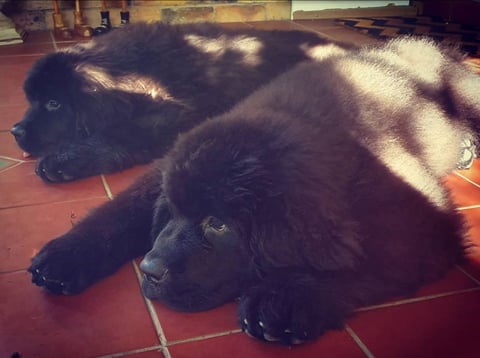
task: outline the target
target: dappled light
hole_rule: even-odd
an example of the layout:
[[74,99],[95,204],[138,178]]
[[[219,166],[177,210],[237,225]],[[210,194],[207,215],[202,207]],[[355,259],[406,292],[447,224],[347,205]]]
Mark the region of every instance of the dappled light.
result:
[[185,34],[185,40],[192,46],[204,53],[209,55],[213,60],[217,60],[224,56],[228,51],[232,51],[240,56],[240,62],[248,66],[257,66],[262,63],[262,59],[260,53],[264,46],[261,40],[255,37],[243,36],[236,36],[232,37],[225,35],[223,35],[215,39],[195,34]]

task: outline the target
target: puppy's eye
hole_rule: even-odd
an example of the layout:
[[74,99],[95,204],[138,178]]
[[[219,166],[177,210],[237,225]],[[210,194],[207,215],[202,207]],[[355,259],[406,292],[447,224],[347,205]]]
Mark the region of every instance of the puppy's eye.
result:
[[50,100],[45,104],[45,108],[49,111],[54,111],[58,110],[61,106],[61,104],[54,100]]
[[215,217],[212,216],[212,217],[207,218],[206,223],[205,223],[207,228],[210,228],[218,232],[222,232],[225,231],[226,227],[225,223],[219,219]]

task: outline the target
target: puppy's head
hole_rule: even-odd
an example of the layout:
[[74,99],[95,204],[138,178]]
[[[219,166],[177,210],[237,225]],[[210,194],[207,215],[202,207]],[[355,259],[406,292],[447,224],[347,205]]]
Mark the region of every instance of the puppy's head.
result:
[[352,267],[356,248],[350,233],[336,222],[338,200],[329,199],[331,190],[322,184],[324,168],[317,168],[316,163],[323,161],[312,151],[308,152],[302,144],[309,141],[303,136],[311,129],[299,130],[280,121],[259,120],[249,121],[216,119],[201,125],[183,136],[166,158],[166,164],[163,174],[163,194],[157,202],[152,235],[155,243],[140,266],[146,275],[142,289],[149,298],[158,299],[177,309],[188,310],[201,310],[216,306],[237,296],[260,279],[290,270],[315,271]]
[[29,106],[22,120],[14,125],[11,130],[20,148],[34,156],[41,156],[51,153],[60,147],[69,143],[76,137],[80,135],[87,135],[85,126],[81,123],[79,113],[86,111],[80,104],[80,99],[82,95],[82,81],[75,69],[75,64],[71,56],[66,53],[54,53],[46,56],[39,60],[31,69],[24,83],[24,90]]

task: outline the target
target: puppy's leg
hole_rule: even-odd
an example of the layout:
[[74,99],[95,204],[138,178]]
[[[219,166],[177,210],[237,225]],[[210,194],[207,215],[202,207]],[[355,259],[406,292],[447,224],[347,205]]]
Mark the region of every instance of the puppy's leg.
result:
[[259,285],[250,289],[240,300],[238,311],[238,317],[239,323],[245,333],[255,338],[266,341],[276,341],[288,345],[297,344],[317,338],[327,330],[342,328],[345,318],[353,311],[354,303],[348,292],[349,283],[351,279],[339,277],[322,280],[308,274],[287,274],[282,277],[263,280]]
[[62,148],[58,153],[49,155],[37,161],[36,170],[36,174],[44,181],[48,183],[66,182],[90,176],[115,172],[122,170],[137,164],[142,164],[150,162],[153,158],[152,154],[149,150],[140,148],[128,149],[121,145],[109,144],[94,138],[88,138],[90,139],[80,143],[72,143],[70,146]]
[[[265,341],[276,341],[288,345],[297,344],[317,338],[328,330],[341,329],[345,321],[356,309],[381,302],[395,297],[410,296],[423,284],[442,277],[452,265],[453,257],[457,255],[454,250],[447,252],[446,248],[437,248],[418,257],[419,262],[414,263],[413,271],[407,256],[404,261],[409,264],[388,266],[374,263],[370,268],[362,267],[353,270],[327,271],[317,274],[302,272],[295,273],[293,269],[286,268],[269,275],[247,291],[240,299],[238,310],[238,321],[244,332],[253,337]],[[418,264],[421,269],[416,271]]]
[[146,253],[151,247],[150,231],[151,229],[154,203],[160,193],[161,179],[160,169],[155,168],[139,179],[128,189],[122,192],[111,201],[106,203],[98,208],[73,227],[70,231],[46,244],[32,260],[32,264],[28,270],[32,275],[32,282],[54,293],[61,294],[73,294],[78,293],[100,279],[112,273],[129,260]]

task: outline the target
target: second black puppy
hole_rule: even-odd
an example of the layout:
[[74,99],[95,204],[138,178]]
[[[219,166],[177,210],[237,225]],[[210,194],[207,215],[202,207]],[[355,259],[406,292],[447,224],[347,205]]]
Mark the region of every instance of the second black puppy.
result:
[[312,33],[296,31],[230,30],[207,24],[170,26],[161,23],[149,24],[141,23],[122,28],[86,43],[45,56],[33,66],[24,84],[24,90],[30,106],[23,119],[10,130],[26,155],[38,156],[37,173],[46,182],[63,182],[97,174],[115,172],[136,164],[145,163],[164,154],[179,133],[196,125],[207,118],[224,112],[259,86],[308,57],[309,50],[312,46],[329,42]]

